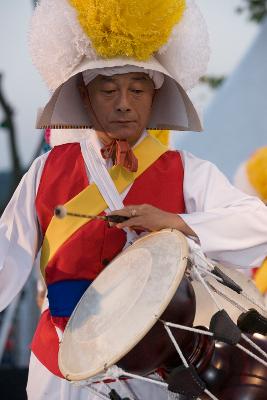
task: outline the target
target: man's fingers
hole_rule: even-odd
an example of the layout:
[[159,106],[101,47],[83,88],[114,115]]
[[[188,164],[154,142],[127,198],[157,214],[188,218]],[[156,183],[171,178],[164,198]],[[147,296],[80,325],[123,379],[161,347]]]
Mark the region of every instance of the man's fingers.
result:
[[137,206],[131,205],[132,206],[127,206],[122,209],[113,211],[108,214],[111,215],[120,215],[129,217],[129,218],[137,216],[140,211],[141,206]]
[[122,229],[127,227],[130,228],[136,228],[137,226],[139,227],[143,227],[143,219],[140,217],[133,217],[122,223],[117,224],[116,227]]
[[126,211],[128,210],[124,208],[122,209],[113,211],[108,214],[109,215],[117,215],[126,216],[128,217],[129,215],[129,211]]

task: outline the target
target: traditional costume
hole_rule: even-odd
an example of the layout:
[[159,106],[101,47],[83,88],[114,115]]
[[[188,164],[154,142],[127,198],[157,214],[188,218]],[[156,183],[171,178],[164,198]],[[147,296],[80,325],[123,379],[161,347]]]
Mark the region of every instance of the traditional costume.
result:
[[267,251],[266,227],[267,223],[266,210],[259,200],[243,194],[233,187],[215,166],[184,151],[170,151],[144,131],[133,150],[138,162],[137,172],[130,172],[120,165],[113,166],[111,159],[102,158],[101,145],[76,88],[81,79],[88,83],[98,75],[109,75],[131,72],[145,72],[151,77],[157,90],[152,107],[148,129],[201,130],[201,124],[197,113],[185,91],[194,85],[205,70],[208,58],[207,35],[204,21],[194,2],[173,0],[157,2],[157,8],[154,1],[123,1],[41,0],[36,8],[32,23],[31,40],[33,59],[50,88],[54,90],[52,98],[39,114],[37,124],[38,128],[88,129],[88,137],[80,142],[61,145],[35,160],[14,194],[1,219],[0,232],[0,308],[5,308],[21,289],[29,275],[38,250],[42,247],[41,267],[48,289],[49,308],[42,313],[32,344],[32,353],[27,391],[29,400],[84,400],[105,397],[113,386],[122,397],[129,397],[129,391],[141,399],[167,399],[167,390],[134,380],[116,382],[99,387],[97,383],[88,389],[74,386],[63,378],[58,366],[57,356],[60,337],[68,319],[80,298],[90,284],[118,253],[139,235],[113,227],[109,229],[104,221],[96,220],[73,219],[71,224],[59,224],[53,216],[55,205],[65,204],[68,210],[78,210],[82,213],[99,214],[118,209],[128,204],[148,204],[179,215],[196,234],[204,252],[210,257],[226,264],[249,268],[260,263]]

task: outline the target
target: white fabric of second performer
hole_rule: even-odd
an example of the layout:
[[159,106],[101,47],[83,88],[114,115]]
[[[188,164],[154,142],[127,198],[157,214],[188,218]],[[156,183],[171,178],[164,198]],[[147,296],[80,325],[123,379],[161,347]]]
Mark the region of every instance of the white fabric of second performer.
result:
[[[209,258],[215,259],[225,264],[245,268],[260,265],[267,252],[267,209],[261,201],[242,193],[231,185],[221,172],[212,163],[200,159],[185,151],[181,151],[184,168],[184,182],[183,187],[186,210],[187,214],[180,215],[197,235],[203,251]],[[14,194],[0,221],[0,310],[4,309],[22,288],[30,273],[37,253],[42,242],[35,209],[35,199],[42,173],[48,153],[35,160]],[[51,374],[32,353],[28,387],[28,400],[92,400],[96,395],[86,392],[80,388],[73,388],[69,382]],[[134,379],[131,384],[141,391],[143,400],[151,398],[152,385],[136,383]],[[168,396],[167,392],[157,387],[154,398],[167,400]],[[43,392],[36,398],[37,390],[34,382],[42,382]],[[96,149],[100,152],[101,145],[94,131],[93,141]],[[122,193],[122,199],[126,197],[130,187]],[[106,162],[106,167],[110,167],[110,162]],[[88,179],[92,182],[89,170]],[[148,134],[144,133],[140,141]],[[120,388],[118,383],[113,387]]]

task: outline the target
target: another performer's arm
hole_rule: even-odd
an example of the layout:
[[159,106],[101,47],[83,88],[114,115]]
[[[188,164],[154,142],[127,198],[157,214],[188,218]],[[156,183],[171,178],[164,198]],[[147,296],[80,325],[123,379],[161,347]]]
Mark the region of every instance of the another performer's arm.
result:
[[267,253],[267,209],[259,199],[247,195],[235,188],[221,172],[210,162],[202,160],[187,152],[182,152],[182,156],[184,163],[184,192],[187,214],[181,215],[184,220],[196,233],[199,239],[203,251],[211,258],[216,259],[228,265],[233,265],[246,268],[254,266],[260,265]]
[[0,220],[0,310],[4,309],[13,299],[23,287],[32,269],[33,264],[40,245],[39,230],[37,218],[35,210],[35,200],[37,188],[43,166],[46,159],[46,154],[35,160],[29,171],[25,174],[8,205]]

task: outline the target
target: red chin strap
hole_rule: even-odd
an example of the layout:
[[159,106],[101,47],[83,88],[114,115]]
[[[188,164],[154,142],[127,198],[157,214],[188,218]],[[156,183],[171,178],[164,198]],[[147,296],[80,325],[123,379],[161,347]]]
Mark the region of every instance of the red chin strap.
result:
[[120,140],[114,139],[110,144],[106,145],[101,149],[101,153],[104,159],[109,159],[110,157],[114,161],[114,165],[121,165],[129,171],[132,172],[136,172],[138,168],[138,161],[134,154],[130,145],[126,140]]

